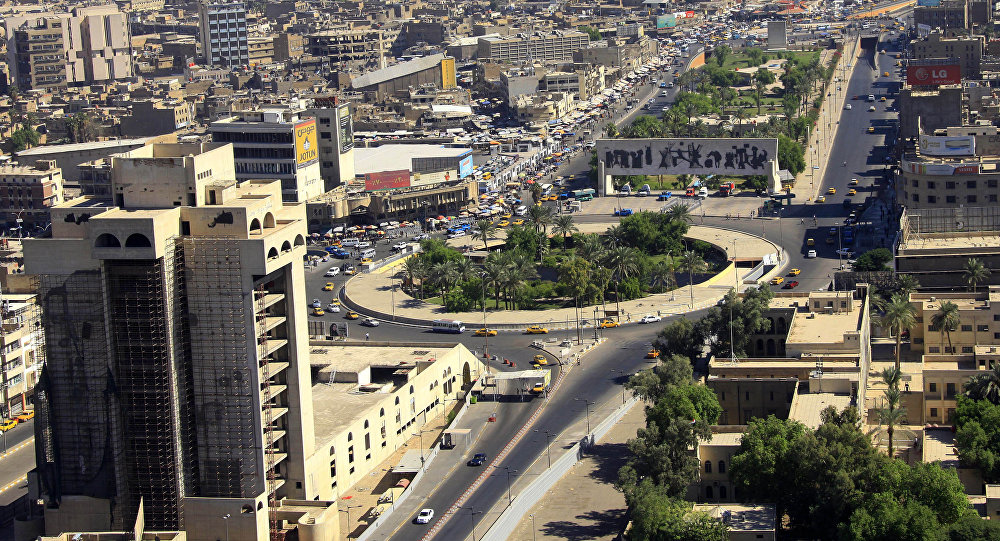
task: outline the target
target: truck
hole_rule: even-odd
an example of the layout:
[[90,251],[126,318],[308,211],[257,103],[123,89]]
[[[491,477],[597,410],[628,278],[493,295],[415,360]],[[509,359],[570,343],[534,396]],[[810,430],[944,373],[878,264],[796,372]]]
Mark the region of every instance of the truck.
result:
[[719,189],[720,195],[725,196],[729,196],[734,194],[736,190],[735,183],[733,182],[727,182],[721,184]]
[[576,190],[572,192],[572,197],[578,201],[589,201],[593,199],[597,192],[593,189],[588,188],[588,189]]
[[551,372],[549,370],[540,369],[531,371],[531,375],[527,378],[527,390],[536,394],[542,394],[548,390],[550,383]]

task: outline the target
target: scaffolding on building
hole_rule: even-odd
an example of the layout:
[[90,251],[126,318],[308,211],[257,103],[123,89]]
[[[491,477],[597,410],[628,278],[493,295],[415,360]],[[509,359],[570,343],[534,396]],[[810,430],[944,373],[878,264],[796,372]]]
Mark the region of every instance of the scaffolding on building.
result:
[[903,244],[909,243],[913,240],[920,240],[922,236],[938,233],[962,233],[974,236],[993,237],[1000,235],[1000,207],[950,207],[948,208],[918,209],[904,209],[900,222]]

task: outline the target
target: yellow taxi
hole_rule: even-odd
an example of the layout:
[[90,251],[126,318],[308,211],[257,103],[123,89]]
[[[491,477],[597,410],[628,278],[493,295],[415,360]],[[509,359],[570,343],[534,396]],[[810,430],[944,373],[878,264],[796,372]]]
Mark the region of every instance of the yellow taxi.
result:
[[325,291],[333,291],[335,287],[335,284],[331,282],[327,282],[323,287],[324,292]]
[[512,214],[508,212],[506,212],[501,215],[502,220],[503,219],[510,219],[512,216]]
[[880,98],[880,102],[886,102],[887,100],[885,96],[883,96]]
[[365,257],[367,258],[362,258],[360,261],[361,264],[369,264],[373,263],[373,259],[371,258],[369,258]]
[[16,418],[14,419],[4,420],[0,421],[0,432],[5,432],[14,428],[18,424],[18,420]]
[[813,238],[807,238],[807,245],[810,246],[814,246],[815,244],[815,242]]
[[330,302],[331,305],[340,306],[341,304],[341,300],[340,302],[339,298],[333,298]]
[[784,282],[784,278],[780,276],[775,276],[777,277],[772,278],[771,283],[774,285],[779,285],[783,283]]
[[654,359],[659,357],[660,353],[656,348],[649,350],[646,355],[645,358],[650,359]]
[[355,267],[351,267],[346,270],[344,274],[347,275],[352,275],[350,276],[356,275],[358,271]]
[[497,331],[493,329],[489,329],[485,327],[477,330],[474,334],[476,336],[483,336],[488,337],[493,336],[497,336]]
[[35,413],[33,409],[29,409],[24,411],[17,416],[17,420],[20,422],[24,422],[29,420],[33,418]]
[[506,220],[502,220],[497,224],[499,228],[500,227],[506,227],[510,225],[510,222]]
[[875,133],[875,128],[871,126],[867,128],[867,133],[871,134],[874,133]]
[[516,226],[520,226],[524,224],[525,223],[524,219],[518,218],[513,221],[512,224]]
[[611,319],[604,319],[604,320],[600,322],[599,326],[602,328],[613,328],[618,327],[621,325],[619,323]]
[[[888,77],[890,76],[888,71],[884,71],[883,74],[884,77]],[[883,100],[884,102],[884,99]]]
[[797,268],[793,268],[789,271],[788,275],[791,276],[798,276],[801,272],[801,270]]
[[345,316],[346,319],[352,320],[356,320],[360,318],[359,314],[353,311],[348,311]]
[[526,328],[525,333],[528,334],[548,334],[549,330],[546,328],[539,325],[533,325]]
[[548,362],[545,356],[540,354],[536,354],[533,358],[532,362],[536,364],[542,365],[546,365],[549,363]]
[[857,190],[852,188],[852,189],[849,190],[847,194],[849,196],[853,196],[857,194]]
[[545,384],[541,382],[540,382],[538,383],[537,383],[532,387],[531,392],[536,393],[541,393],[545,391]]
[[832,187],[831,187],[827,189],[827,194],[831,195],[835,195],[837,192],[836,188]]
[[825,203],[826,199],[825,196],[821,195],[822,196],[817,197],[815,201],[817,203]]
[[324,309],[319,307],[314,307],[311,312],[313,316],[323,316],[326,314],[325,313]]

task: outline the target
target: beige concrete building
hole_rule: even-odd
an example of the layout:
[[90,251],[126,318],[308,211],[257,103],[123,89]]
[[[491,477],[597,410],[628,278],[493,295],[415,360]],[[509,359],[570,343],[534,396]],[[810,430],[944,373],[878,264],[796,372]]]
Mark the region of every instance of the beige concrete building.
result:
[[15,416],[25,410],[33,408],[33,391],[38,379],[44,357],[44,338],[40,328],[40,313],[37,296],[33,294],[4,292],[0,298],[2,302],[3,331],[0,335],[0,384],[3,401],[0,407],[0,418],[7,418]]
[[70,13],[12,16],[5,18],[8,62],[11,72],[11,82],[23,89],[54,88],[110,81],[132,77],[131,43],[127,17],[114,4],[74,8]]
[[195,103],[179,100],[144,100],[133,102],[130,116],[121,116],[119,127],[121,134],[126,137],[138,137],[170,134],[193,125],[196,119]]
[[759,540],[770,541],[775,541],[777,522],[774,505],[751,505],[731,504],[719,505],[705,504],[694,506],[693,511],[706,513],[727,525],[729,541],[755,541]]
[[962,78],[970,78],[977,77],[980,72],[980,65],[983,55],[985,40],[985,36],[961,36],[947,37],[941,32],[933,32],[926,37],[910,43],[913,60],[942,59],[954,58],[961,69]]
[[417,188],[395,190],[384,192],[347,191],[346,186],[341,186],[307,202],[307,215],[310,228],[342,224],[354,218],[367,223],[382,221],[386,219],[405,220],[421,220],[439,215],[455,215],[468,208],[475,202],[478,195],[478,183],[472,179],[466,179],[456,183],[445,183]]
[[484,61],[502,62],[511,63],[529,61],[572,60],[575,52],[588,47],[590,40],[588,35],[579,31],[558,30],[550,32],[523,33],[507,37],[481,37],[478,41],[478,59]]
[[303,110],[284,108],[268,108],[233,112],[232,116],[213,122],[210,126],[210,131],[215,142],[232,144],[236,161],[236,180],[280,179],[284,200],[288,202],[304,202],[323,193],[325,188],[320,169],[317,122],[303,114]]
[[[959,206],[948,208],[920,209],[905,209],[900,221],[901,226],[900,235],[895,247],[894,263],[896,272],[913,275],[925,290],[965,290],[968,286],[964,275],[965,266],[970,258],[977,258],[987,267],[993,269],[1000,268],[1000,210],[997,206]],[[1000,273],[993,272],[982,285],[1000,285]]]
[[[267,539],[269,532],[295,527],[268,517],[268,507],[283,498],[312,499],[317,487],[304,470],[305,460],[314,453],[306,330],[307,306],[302,269],[306,230],[303,205],[282,203],[279,181],[236,182],[231,144],[172,144],[149,146],[112,158],[113,199],[98,207],[90,197],[71,200],[53,209],[52,238],[25,240],[24,256],[27,272],[39,275],[45,335],[56,346],[47,350],[48,379],[38,387],[36,402],[42,437],[59,438],[59,446],[43,441],[38,467],[39,494],[83,497],[107,503],[107,512],[89,516],[82,524],[63,506],[45,509],[43,533],[122,530],[136,519],[140,497],[145,503],[145,521],[157,530],[187,529],[189,539],[213,540],[222,537],[227,524],[217,518],[230,513],[229,528],[238,539]],[[91,471],[108,471],[107,483],[94,484]],[[111,384],[115,390],[111,398],[104,392]]]
[[599,65],[585,69],[575,69],[571,71],[560,71],[547,73],[541,78],[539,88],[546,91],[568,93],[574,94],[577,100],[588,100],[604,91],[605,73],[604,66]]
[[0,165],[0,220],[6,222],[8,227],[24,226],[48,223],[50,208],[64,201],[62,172],[54,160],[39,160],[33,166],[19,165]]
[[364,67],[378,69],[386,67],[388,57],[391,53],[392,46],[399,37],[401,26],[384,26],[377,28],[335,28],[307,35],[305,49],[312,56],[326,58],[331,67],[347,68],[354,67]]
[[975,207],[992,205],[1000,201],[1000,148],[997,128],[990,125],[945,128],[929,134],[920,133],[913,144],[904,150],[896,185],[896,196],[900,203],[910,209],[920,209],[968,206]]
[[312,107],[305,109],[302,113],[304,117],[312,117],[316,119],[319,132],[318,140],[320,172],[323,181],[325,193],[355,178],[354,159],[354,137],[353,122],[350,103],[340,103],[336,97],[315,99]]
[[219,68],[235,68],[249,65],[249,57],[247,18],[246,7],[243,2],[219,0],[202,0],[198,6],[199,38],[202,46],[201,51],[207,65]]

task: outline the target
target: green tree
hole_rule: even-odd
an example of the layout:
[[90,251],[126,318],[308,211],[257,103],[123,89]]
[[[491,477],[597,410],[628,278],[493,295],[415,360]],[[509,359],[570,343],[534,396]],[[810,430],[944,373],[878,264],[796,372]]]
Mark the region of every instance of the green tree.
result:
[[912,293],[916,291],[920,288],[919,282],[915,276],[911,274],[897,274],[896,279],[896,287],[898,291],[907,297]]
[[488,241],[496,237],[499,229],[496,223],[489,219],[480,219],[475,224],[475,226],[472,232],[472,238],[476,240],[482,240],[484,243],[484,248],[488,253],[489,249]]
[[669,495],[664,489],[647,480],[638,486],[628,502],[631,516],[631,526],[627,539],[635,541],[728,541],[728,527],[721,521],[705,513],[693,512],[691,503]]
[[989,279],[991,271],[979,258],[969,258],[966,263],[963,274],[969,287],[975,292],[977,292],[977,286],[981,283]]
[[756,79],[753,81],[754,99],[757,110],[757,116],[761,115],[761,110],[762,100],[763,94],[766,89],[766,85],[761,81]]
[[853,266],[855,271],[880,271],[889,270],[888,263],[892,262],[893,258],[892,252],[885,248],[877,248],[868,251],[860,255],[855,262]]
[[966,513],[948,528],[945,539],[948,541],[1000,541],[1000,524],[995,520],[984,520],[975,513]]
[[600,41],[602,38],[600,31],[590,26],[584,26],[579,27],[579,31],[588,34],[590,41]]
[[949,352],[955,352],[951,340],[951,332],[957,330],[961,320],[958,306],[954,303],[950,301],[945,301],[941,303],[938,311],[931,317],[931,324],[938,329],[941,334],[947,337],[949,348]]
[[712,52],[712,56],[715,60],[717,64],[720,68],[723,67],[726,61],[732,53],[732,49],[727,45],[719,45],[714,48]]
[[629,138],[649,138],[662,137],[666,135],[666,130],[662,121],[654,116],[648,115],[639,115],[626,129],[623,133],[623,136]]
[[895,356],[895,366],[896,370],[900,370],[901,340],[903,331],[911,328],[916,325],[916,309],[909,301],[908,296],[901,293],[895,293],[884,307],[883,315],[878,318],[879,324],[893,333],[896,339]]
[[891,493],[878,493],[865,498],[862,506],[851,515],[848,523],[841,528],[841,539],[853,541],[933,541],[939,539],[941,527],[930,509],[920,503],[911,501],[901,502]]
[[657,291],[661,292],[669,290],[677,286],[677,282],[675,272],[676,268],[676,264],[673,258],[667,255],[664,260],[660,261],[649,270],[650,285]]
[[994,404],[1000,404],[1000,363],[993,362],[990,366],[990,370],[978,373],[971,376],[965,386],[965,394],[970,398],[974,400],[986,400]]
[[956,432],[955,443],[960,461],[965,466],[979,469],[986,483],[996,483],[1000,478],[1000,407],[987,400],[975,400],[960,394],[955,415]]
[[[427,266],[423,258],[415,256],[411,256],[406,259],[403,264],[403,269],[409,283],[411,290],[411,294],[415,288],[420,299],[424,296],[422,294],[423,286],[422,280],[426,277]],[[419,289],[416,288],[417,281],[422,281]]]
[[788,170],[791,174],[796,175],[805,170],[804,150],[802,145],[783,134],[778,134],[778,157],[779,167]]
[[752,47],[745,51],[745,55],[747,56],[751,66],[758,66],[762,64],[765,60],[765,56],[762,50],[756,47]]
[[16,129],[12,134],[10,139],[13,151],[16,152],[37,146],[40,141],[40,134],[27,123],[23,123],[20,128]]
[[718,305],[709,309],[706,315],[695,325],[697,335],[708,342],[712,356],[728,358],[731,353],[738,357],[745,357],[749,355],[751,337],[756,334],[766,332],[771,324],[765,316],[774,293],[767,287],[751,288],[747,289],[741,297],[731,289]]
[[906,417],[906,410],[901,404],[901,394],[899,388],[899,382],[902,376],[898,367],[883,369],[881,376],[887,387],[884,393],[884,402],[877,412],[879,424],[886,427],[888,442],[887,450],[889,456],[893,456],[895,427],[902,424]]
[[804,425],[796,421],[768,416],[767,418],[750,420],[746,431],[740,441],[740,448],[731,460],[730,475],[736,492],[745,501],[765,501],[775,503],[777,516],[783,516],[787,509],[787,488],[796,485],[800,480],[796,478],[797,473],[793,467],[793,452],[809,431]]
[[619,321],[621,319],[619,287],[622,282],[631,278],[639,271],[638,254],[634,249],[627,246],[614,246],[608,251],[605,265],[612,270],[612,278],[615,288],[615,298],[617,317]]
[[653,342],[653,347],[659,351],[662,357],[677,355],[693,359],[702,355],[703,341],[695,331],[695,326],[692,321],[682,316],[667,325],[659,331]]
[[556,235],[562,235],[565,244],[572,235],[580,229],[575,225],[573,216],[568,214],[564,214],[556,217],[553,226],[553,233]]
[[765,68],[759,68],[753,75],[754,82],[760,82],[766,85],[772,84],[777,80],[773,73],[769,70]]

